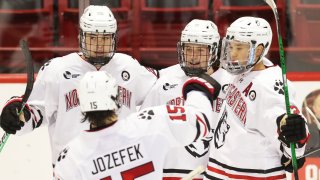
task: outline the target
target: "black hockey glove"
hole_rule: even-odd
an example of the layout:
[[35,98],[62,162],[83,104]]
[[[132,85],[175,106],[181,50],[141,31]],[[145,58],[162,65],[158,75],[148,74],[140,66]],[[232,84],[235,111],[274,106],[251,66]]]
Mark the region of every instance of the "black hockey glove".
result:
[[287,118],[287,114],[283,114],[277,118],[277,122],[279,135],[279,140],[283,142],[287,147],[290,147],[289,143],[297,143],[298,147],[302,147],[303,146],[305,142],[307,137],[306,132],[306,123],[303,117],[297,114],[290,114]]
[[193,90],[200,91],[204,92],[209,99],[212,105],[213,100],[216,100],[219,94],[221,87],[221,85],[214,79],[210,76],[206,74],[202,74],[197,77],[192,77],[185,82],[183,86],[182,92],[183,94],[183,98],[186,99],[187,93],[188,93]]
[[[20,120],[18,113],[19,113],[22,107],[22,98],[18,97],[12,97],[6,104],[3,109],[1,113],[0,120],[0,125],[4,131],[8,133],[9,134],[15,134],[17,130],[19,130],[24,126],[24,122]],[[26,105],[23,111],[25,120],[29,120],[31,116],[28,105]]]
[[[286,171],[291,173],[293,172],[293,168],[292,164],[291,159],[287,158],[284,154],[281,159],[281,163],[283,166],[285,170]],[[297,169],[299,169],[304,165],[305,161],[305,157],[301,157],[303,158],[297,159]]]

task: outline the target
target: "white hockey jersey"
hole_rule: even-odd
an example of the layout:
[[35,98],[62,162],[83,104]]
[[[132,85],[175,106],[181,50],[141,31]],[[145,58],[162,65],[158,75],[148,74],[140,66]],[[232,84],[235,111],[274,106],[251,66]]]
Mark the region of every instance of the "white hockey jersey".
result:
[[200,110],[210,109],[210,103],[207,97],[201,92],[197,92],[193,91],[188,94],[188,100],[201,99],[202,104],[199,104],[194,107],[190,106],[172,106],[166,105],[147,108],[131,115],[125,119],[123,119],[108,127],[97,131],[86,131],[69,143],[67,147],[61,152],[56,164],[55,173],[55,179],[60,180],[94,180],[100,179],[109,180],[113,179],[120,180],[158,180],[162,179],[162,169],[166,153],[172,148],[189,144],[195,140],[202,138],[208,135],[209,131],[208,126],[208,121],[205,116]]
[[[208,165],[206,171],[205,179],[286,179],[285,172],[281,164],[281,157],[284,153],[291,154],[290,148],[285,148],[283,153],[280,148],[282,145],[278,139],[276,118],[286,112],[285,101],[281,69],[277,66],[272,66],[260,71],[253,71],[236,77],[234,81],[228,88],[225,100],[221,109],[219,119],[213,127],[214,131],[214,135],[213,139],[210,143],[210,156]],[[296,106],[294,100],[294,90],[290,81],[288,81],[289,87],[291,110],[295,113],[299,113],[299,109]],[[296,149],[297,157],[302,156],[304,151],[304,147]]]
[[[53,164],[57,158],[58,154],[67,143],[84,129],[89,129],[88,124],[79,122],[82,120],[77,92],[78,84],[85,73],[89,71],[96,71],[95,67],[81,58],[76,52],[65,56],[53,59],[45,64],[40,70],[34,85],[33,90],[27,103],[32,107],[32,119],[23,128],[21,133],[27,132],[47,123],[51,142]],[[116,53],[109,63],[101,67],[100,71],[106,71],[116,79],[120,89],[120,96],[122,107],[119,112],[119,117],[125,117],[129,114],[136,111],[136,106],[141,104],[144,98],[155,82],[157,78],[150,72],[130,56],[120,53]]]
[[[201,165],[206,166],[209,157],[209,153],[207,153],[209,149],[209,141],[213,138],[208,135],[207,139],[202,139],[201,141],[192,143],[191,145],[184,147],[178,147],[174,149],[170,150],[166,158],[164,169],[164,179],[173,179],[179,177],[183,177],[191,171]],[[160,70],[160,77],[154,86],[150,91],[145,100],[142,106],[142,108],[165,104],[176,105],[184,105],[184,100],[182,94],[182,88],[184,83],[188,78],[184,72],[181,68],[179,64]],[[224,97],[224,91],[232,80],[232,76],[227,72],[223,69],[219,69],[215,72],[211,76],[221,84],[222,89],[217,100],[213,102],[213,107],[211,114],[212,120],[217,120],[218,116]],[[201,179],[203,175],[197,175],[194,179]]]

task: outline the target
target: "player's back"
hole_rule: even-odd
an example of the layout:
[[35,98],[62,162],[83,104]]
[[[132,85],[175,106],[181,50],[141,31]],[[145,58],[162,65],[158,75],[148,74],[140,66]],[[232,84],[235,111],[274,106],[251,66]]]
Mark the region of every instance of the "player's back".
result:
[[[175,135],[182,134],[179,130],[186,131],[186,126],[182,127],[179,126],[173,134],[170,130],[171,128],[169,124],[173,120],[168,120],[169,118],[166,106],[161,106],[153,108],[149,108],[133,114],[127,118],[118,121],[109,127],[94,131],[86,131],[76,138],[70,144],[60,156],[57,162],[58,165],[56,171],[58,175],[63,171],[64,178],[77,179],[128,179],[127,174],[131,178],[137,177],[134,179],[162,179],[162,169],[166,153],[172,148],[178,145],[182,146],[193,141],[196,134],[196,127],[194,132],[186,133],[180,142]],[[61,166],[69,167],[69,169],[62,169]],[[181,142],[184,140],[189,142]]]

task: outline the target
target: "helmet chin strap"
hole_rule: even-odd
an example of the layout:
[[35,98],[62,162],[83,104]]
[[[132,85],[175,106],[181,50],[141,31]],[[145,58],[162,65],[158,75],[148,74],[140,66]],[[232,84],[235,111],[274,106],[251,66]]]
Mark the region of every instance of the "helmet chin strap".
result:
[[[247,67],[245,68],[249,70],[247,72],[251,71],[251,70],[255,65],[259,63],[263,60],[263,56],[265,49],[265,47],[258,58],[258,60],[254,63],[250,65],[245,66]],[[251,52],[256,52],[256,48],[253,49],[255,50]],[[251,55],[254,56],[253,58],[255,58],[255,54],[255,53]]]
[[87,57],[89,63],[95,66],[98,65],[104,66],[104,65],[109,63],[112,58],[114,54],[110,57]]

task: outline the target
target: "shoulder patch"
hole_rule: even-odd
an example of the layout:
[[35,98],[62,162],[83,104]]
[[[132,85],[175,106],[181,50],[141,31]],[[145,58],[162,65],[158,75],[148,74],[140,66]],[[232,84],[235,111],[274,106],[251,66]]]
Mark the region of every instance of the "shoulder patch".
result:
[[138,115],[139,120],[140,119],[147,120],[151,120],[154,115],[154,114],[153,110],[144,110],[143,112]]
[[66,148],[61,151],[57,160],[59,162],[66,157],[67,153],[69,148],[68,147]]
[[283,82],[280,80],[275,80],[274,90],[280,94],[284,95],[284,89]]
[[128,71],[122,71],[121,76],[124,81],[128,81],[130,79],[130,75]]

